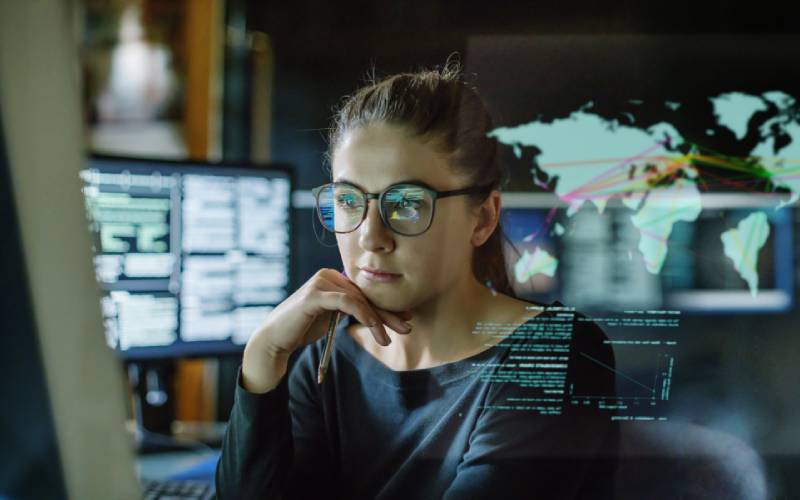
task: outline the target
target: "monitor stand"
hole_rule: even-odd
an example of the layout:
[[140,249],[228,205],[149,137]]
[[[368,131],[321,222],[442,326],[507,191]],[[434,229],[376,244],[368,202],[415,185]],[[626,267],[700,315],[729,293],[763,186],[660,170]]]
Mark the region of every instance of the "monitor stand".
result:
[[133,394],[133,404],[136,423],[135,437],[138,453],[150,453],[172,451],[188,451],[209,448],[201,442],[183,442],[176,440],[172,433],[172,424],[175,418],[175,394],[174,383],[176,366],[172,359],[129,362],[127,367],[129,380]]

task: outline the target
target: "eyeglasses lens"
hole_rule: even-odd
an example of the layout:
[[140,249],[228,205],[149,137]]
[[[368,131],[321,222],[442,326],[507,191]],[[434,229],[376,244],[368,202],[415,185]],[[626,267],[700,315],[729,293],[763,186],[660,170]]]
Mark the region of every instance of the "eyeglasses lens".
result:
[[[383,199],[383,211],[391,228],[400,234],[409,235],[415,235],[424,232],[429,226],[433,211],[433,200],[429,192],[417,186],[409,185],[398,185],[386,192]],[[336,232],[350,232],[357,228],[363,218],[366,207],[366,199],[363,193],[353,186],[345,184],[329,184],[320,190],[318,198],[318,209],[320,217],[326,229]]]
[[401,185],[393,188],[386,193],[384,197],[383,207],[390,226],[400,234],[409,235],[415,235],[424,232],[429,225],[433,211],[433,200],[428,191],[415,186],[405,186]]

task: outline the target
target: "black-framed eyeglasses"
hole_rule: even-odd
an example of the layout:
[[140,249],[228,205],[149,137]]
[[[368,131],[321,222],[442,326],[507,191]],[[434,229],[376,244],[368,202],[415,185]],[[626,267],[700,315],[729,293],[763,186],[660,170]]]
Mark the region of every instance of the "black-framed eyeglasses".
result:
[[378,199],[378,205],[381,218],[386,226],[396,233],[405,236],[415,236],[424,233],[431,225],[435,211],[436,199],[467,194],[490,193],[492,186],[478,186],[446,191],[438,191],[424,184],[407,182],[392,184],[379,193],[367,193],[354,184],[344,181],[336,181],[312,189],[318,216],[324,228],[335,233],[348,233],[357,229],[365,219],[370,199]]

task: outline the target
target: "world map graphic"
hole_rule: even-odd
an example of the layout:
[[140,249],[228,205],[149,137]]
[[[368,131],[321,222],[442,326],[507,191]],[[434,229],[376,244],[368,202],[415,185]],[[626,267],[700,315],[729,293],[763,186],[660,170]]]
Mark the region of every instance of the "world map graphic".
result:
[[[800,109],[795,97],[775,89],[758,95],[741,92],[727,92],[709,98],[716,125],[732,133],[740,141],[757,133],[757,139],[746,155],[735,156],[711,150],[684,138],[679,128],[666,119],[645,127],[638,126],[635,113],[627,111],[612,119],[592,111],[595,103],[591,100],[565,117],[547,121],[538,119],[518,125],[497,127],[488,134],[521,158],[523,148],[537,148],[533,170],[535,185],[551,191],[568,206],[567,216],[572,217],[589,201],[601,215],[611,199],[617,198],[631,212],[630,219],[640,235],[638,247],[648,273],[659,274],[669,251],[669,237],[678,221],[694,222],[703,210],[702,195],[709,183],[723,179],[723,174],[736,179],[727,183],[753,193],[752,186],[757,183],[758,191],[783,195],[771,210],[780,210],[797,202],[800,198]],[[763,209],[753,211],[733,228],[719,234],[725,254],[754,297],[758,294],[758,256],[770,233],[767,215]],[[515,264],[515,279],[521,283],[538,273],[553,277],[559,260],[537,246],[533,253],[525,251]],[[681,113],[681,102],[664,100],[662,104],[668,112]],[[556,222],[550,233],[558,237],[564,233],[564,227]],[[708,128],[705,133],[709,138],[719,132]],[[642,105],[643,101],[629,100],[631,106]]]

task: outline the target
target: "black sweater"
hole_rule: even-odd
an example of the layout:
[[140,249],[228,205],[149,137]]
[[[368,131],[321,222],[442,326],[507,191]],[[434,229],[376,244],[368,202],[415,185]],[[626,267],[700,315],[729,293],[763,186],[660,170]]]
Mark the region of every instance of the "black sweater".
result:
[[482,352],[459,361],[425,369],[394,371],[370,355],[344,329],[355,320],[349,315],[338,326],[335,348],[325,381],[318,386],[316,376],[325,338],[305,347],[277,387],[264,394],[249,393],[242,387],[239,372],[233,408],[216,473],[218,499],[331,498],[431,499],[526,498],[612,498],[618,446],[618,426],[609,413],[571,402],[570,394],[615,395],[613,353],[600,327],[554,302],[544,312],[524,323],[503,341]]

